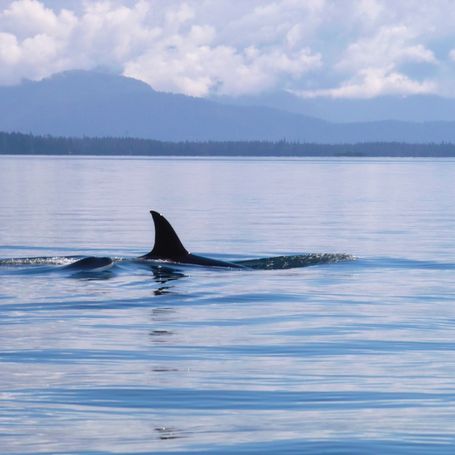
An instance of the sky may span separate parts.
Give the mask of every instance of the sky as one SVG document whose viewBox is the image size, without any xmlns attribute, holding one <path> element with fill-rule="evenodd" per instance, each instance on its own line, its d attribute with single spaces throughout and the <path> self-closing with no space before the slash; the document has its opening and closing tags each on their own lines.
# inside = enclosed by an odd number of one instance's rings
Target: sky
<svg viewBox="0 0 455 455">
<path fill-rule="evenodd" d="M 157 90 L 203 97 L 218 95 L 234 96 L 255 95 L 285 90 L 304 97 L 369 98 L 384 95 L 406 95 L 429 93 L 449 97 L 455 97 L 455 0 L 148 0 L 77 1 L 73 0 L 0 0 L 0 85 L 14 85 L 25 79 L 38 80 L 62 71 L 77 69 L 109 71 L 142 80 Z"/>
</svg>

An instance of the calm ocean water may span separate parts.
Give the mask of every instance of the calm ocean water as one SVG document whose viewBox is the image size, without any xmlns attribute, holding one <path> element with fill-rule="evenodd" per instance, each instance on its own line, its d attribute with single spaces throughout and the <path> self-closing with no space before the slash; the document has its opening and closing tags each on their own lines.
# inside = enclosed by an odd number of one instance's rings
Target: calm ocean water
<svg viewBox="0 0 455 455">
<path fill-rule="evenodd" d="M 59 264 L 0 265 L 0 454 L 87 454 L 177 452 L 240 453 L 455 453 L 455 159 L 193 159 L 10 157 L 0 158 L 0 258 L 50 256 L 62 258 L 73 255 L 135 257 L 152 249 L 154 234 L 150 208 L 165 213 L 190 251 L 226 260 L 306 253 L 349 253 L 358 257 L 355 261 L 286 270 L 247 271 L 181 267 L 168 274 L 135 264 L 119 262 L 108 272 L 84 275 L 63 273 Z"/>
</svg>

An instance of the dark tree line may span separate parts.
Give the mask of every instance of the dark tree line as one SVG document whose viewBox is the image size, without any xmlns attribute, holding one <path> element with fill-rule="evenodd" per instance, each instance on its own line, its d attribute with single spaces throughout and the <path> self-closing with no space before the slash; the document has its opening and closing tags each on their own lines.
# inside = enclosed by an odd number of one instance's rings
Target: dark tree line
<svg viewBox="0 0 455 455">
<path fill-rule="evenodd" d="M 352 144 L 321 144 L 290 142 L 284 140 L 276 142 L 261 141 L 187 142 L 169 142 L 125 137 L 121 138 L 106 137 L 92 138 L 75 138 L 44 136 L 18 133 L 0 133 L 0 154 L 27 155 L 120 155 L 151 156 L 221 156 L 306 157 L 338 156 L 365 157 L 455 157 L 455 143 L 439 143 L 415 144 L 392 142 L 358 143 Z"/>
</svg>

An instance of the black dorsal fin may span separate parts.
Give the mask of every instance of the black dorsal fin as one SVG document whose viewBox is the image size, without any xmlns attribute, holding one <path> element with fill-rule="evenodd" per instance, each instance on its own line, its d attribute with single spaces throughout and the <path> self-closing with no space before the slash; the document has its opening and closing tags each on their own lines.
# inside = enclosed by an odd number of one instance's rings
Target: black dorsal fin
<svg viewBox="0 0 455 455">
<path fill-rule="evenodd" d="M 166 259 L 177 260 L 188 255 L 189 253 L 185 248 L 173 228 L 163 215 L 153 210 L 150 212 L 153 218 L 155 229 L 155 243 L 153 249 L 142 258 L 159 259 Z"/>
</svg>

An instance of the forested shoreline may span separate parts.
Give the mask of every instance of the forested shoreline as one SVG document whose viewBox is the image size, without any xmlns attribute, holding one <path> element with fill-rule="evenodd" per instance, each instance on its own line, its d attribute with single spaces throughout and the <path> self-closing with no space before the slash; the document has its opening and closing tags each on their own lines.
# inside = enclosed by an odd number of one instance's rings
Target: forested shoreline
<svg viewBox="0 0 455 455">
<path fill-rule="evenodd" d="M 394 142 L 378 142 L 347 144 L 324 144 L 291 142 L 284 140 L 276 142 L 262 141 L 248 141 L 166 142 L 154 140 L 123 137 L 91 137 L 75 138 L 43 136 L 29 134 L 0 132 L 0 154 L 19 155 L 46 155 L 149 156 L 203 156 L 272 157 L 314 157 L 333 156 L 360 157 L 455 157 L 455 143 L 439 143 L 417 144 Z"/>
</svg>

